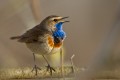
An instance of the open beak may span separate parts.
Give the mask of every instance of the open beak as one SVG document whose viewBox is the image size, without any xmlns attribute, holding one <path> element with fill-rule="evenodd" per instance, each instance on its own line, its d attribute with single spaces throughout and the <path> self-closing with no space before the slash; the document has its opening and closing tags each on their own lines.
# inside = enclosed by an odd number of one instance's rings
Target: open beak
<svg viewBox="0 0 120 80">
<path fill-rule="evenodd" d="M 69 21 L 65 21 L 62 23 L 71 22 Z"/>
<path fill-rule="evenodd" d="M 66 17 L 61 18 L 62 20 L 70 17 L 68 16 Z"/>
<path fill-rule="evenodd" d="M 69 16 L 66 17 L 64 17 L 60 19 L 64 22 L 62 23 L 71 22 L 69 21 L 64 21 L 63 19 L 69 18 Z"/>
</svg>

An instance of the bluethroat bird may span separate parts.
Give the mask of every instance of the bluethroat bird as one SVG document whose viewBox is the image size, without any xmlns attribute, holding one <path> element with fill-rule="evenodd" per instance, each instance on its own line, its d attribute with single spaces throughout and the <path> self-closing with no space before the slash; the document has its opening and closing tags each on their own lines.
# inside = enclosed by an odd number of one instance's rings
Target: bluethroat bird
<svg viewBox="0 0 120 80">
<path fill-rule="evenodd" d="M 50 16 L 46 17 L 42 22 L 31 29 L 30 29 L 23 34 L 19 36 L 11 37 L 12 40 L 16 39 L 19 41 L 17 42 L 25 43 L 28 48 L 33 52 L 34 62 L 34 66 L 32 70 L 33 71 L 35 70 L 37 76 L 37 74 L 38 70 L 42 70 L 36 65 L 35 60 L 36 60 L 35 58 L 35 54 L 38 54 L 43 56 L 43 57 L 46 61 L 48 65 L 47 67 L 47 71 L 49 70 L 52 76 L 52 71 L 55 71 L 55 69 L 51 67 L 46 58 L 45 55 L 49 55 L 50 54 L 55 53 L 60 50 L 60 49 L 62 45 L 62 41 L 65 35 L 65 34 L 62 30 L 61 26 L 64 22 L 68 22 L 63 20 L 66 18 L 67 18 L 69 17 L 64 17 L 53 15 Z"/>
</svg>

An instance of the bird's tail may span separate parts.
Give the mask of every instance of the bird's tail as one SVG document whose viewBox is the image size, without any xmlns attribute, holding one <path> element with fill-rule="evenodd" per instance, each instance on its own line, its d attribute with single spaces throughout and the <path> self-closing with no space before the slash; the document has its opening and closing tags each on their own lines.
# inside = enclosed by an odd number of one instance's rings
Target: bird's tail
<svg viewBox="0 0 120 80">
<path fill-rule="evenodd" d="M 15 37 L 10 37 L 11 40 L 19 39 L 21 36 L 13 36 Z"/>
</svg>

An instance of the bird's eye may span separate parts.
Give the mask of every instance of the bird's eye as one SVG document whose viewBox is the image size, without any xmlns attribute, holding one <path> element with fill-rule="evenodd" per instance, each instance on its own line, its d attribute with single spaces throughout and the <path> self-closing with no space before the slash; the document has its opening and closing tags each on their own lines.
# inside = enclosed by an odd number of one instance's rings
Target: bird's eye
<svg viewBox="0 0 120 80">
<path fill-rule="evenodd" d="M 54 19 L 55 22 L 57 22 L 57 19 Z"/>
</svg>

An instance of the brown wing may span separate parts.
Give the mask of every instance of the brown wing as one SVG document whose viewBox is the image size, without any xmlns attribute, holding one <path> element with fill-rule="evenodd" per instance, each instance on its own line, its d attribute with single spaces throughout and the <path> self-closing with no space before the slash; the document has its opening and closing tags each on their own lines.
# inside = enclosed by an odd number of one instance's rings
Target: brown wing
<svg viewBox="0 0 120 80">
<path fill-rule="evenodd" d="M 17 40 L 20 42 L 29 43 L 35 42 L 38 42 L 38 37 L 42 36 L 47 33 L 48 35 L 50 32 L 41 28 L 40 25 L 37 25 L 37 26 L 27 31 L 27 32 L 20 36 L 21 37 Z M 39 42 L 43 42 L 41 41 L 39 40 Z"/>
</svg>

